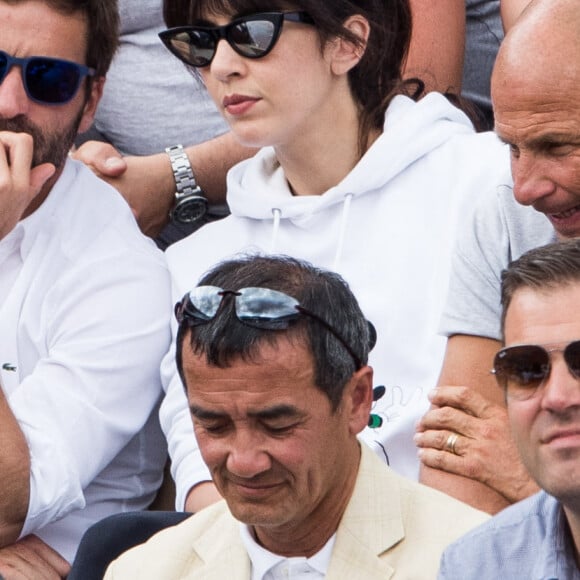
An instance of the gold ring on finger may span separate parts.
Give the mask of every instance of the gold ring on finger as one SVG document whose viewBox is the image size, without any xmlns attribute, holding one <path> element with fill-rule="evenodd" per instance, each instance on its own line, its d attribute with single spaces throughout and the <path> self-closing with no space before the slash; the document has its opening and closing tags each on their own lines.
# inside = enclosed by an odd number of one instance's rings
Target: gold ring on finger
<svg viewBox="0 0 580 580">
<path fill-rule="evenodd" d="M 445 450 L 446 450 L 456 455 L 458 454 L 455 447 L 459 437 L 457 433 L 451 433 L 448 437 L 445 444 Z"/>
</svg>

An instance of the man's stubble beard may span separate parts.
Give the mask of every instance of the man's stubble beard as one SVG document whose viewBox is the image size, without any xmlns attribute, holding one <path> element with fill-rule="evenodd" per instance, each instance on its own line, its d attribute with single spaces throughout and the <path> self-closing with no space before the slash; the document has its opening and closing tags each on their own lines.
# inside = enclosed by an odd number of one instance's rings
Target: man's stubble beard
<svg viewBox="0 0 580 580">
<path fill-rule="evenodd" d="M 56 167 L 57 171 L 62 168 L 66 160 L 68 153 L 74 142 L 83 116 L 84 105 L 77 116 L 73 121 L 64 131 L 51 133 L 43 131 L 41 128 L 29 121 L 26 116 L 22 115 L 9 119 L 0 118 L 0 131 L 7 131 L 17 133 L 27 133 L 31 135 L 33 139 L 33 155 L 32 166 L 34 167 L 43 163 L 51 163 Z"/>
</svg>

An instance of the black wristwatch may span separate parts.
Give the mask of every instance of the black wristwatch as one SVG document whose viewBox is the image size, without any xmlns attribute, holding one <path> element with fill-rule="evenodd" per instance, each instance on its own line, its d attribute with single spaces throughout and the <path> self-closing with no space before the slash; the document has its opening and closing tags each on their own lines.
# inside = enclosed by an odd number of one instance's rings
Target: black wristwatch
<svg viewBox="0 0 580 580">
<path fill-rule="evenodd" d="M 174 175 L 176 185 L 175 200 L 175 204 L 170 214 L 170 218 L 180 223 L 195 223 L 204 217 L 208 209 L 208 203 L 201 188 L 197 183 L 192 170 L 189 160 L 181 144 L 166 148 L 165 150 L 169 157 Z"/>
</svg>

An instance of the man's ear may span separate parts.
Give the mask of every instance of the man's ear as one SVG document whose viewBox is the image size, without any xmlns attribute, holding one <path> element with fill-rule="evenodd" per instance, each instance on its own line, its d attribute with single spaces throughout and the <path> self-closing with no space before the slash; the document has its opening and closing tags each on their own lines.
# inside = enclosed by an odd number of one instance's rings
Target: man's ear
<svg viewBox="0 0 580 580">
<path fill-rule="evenodd" d="M 355 372 L 345 387 L 343 399 L 344 407 L 348 414 L 349 430 L 351 434 L 356 435 L 362 431 L 368 424 L 373 400 L 373 369 L 367 365 Z"/>
<path fill-rule="evenodd" d="M 90 92 L 83 109 L 83 112 L 78 131 L 80 133 L 86 132 L 91 127 L 93 123 L 97 108 L 103 93 L 105 81 L 106 80 L 104 76 L 99 76 L 92 79 Z"/>
<path fill-rule="evenodd" d="M 331 61 L 331 68 L 335 75 L 343 75 L 347 73 L 358 64 L 365 52 L 370 31 L 370 25 L 366 18 L 359 14 L 349 17 L 343 26 L 360 39 L 360 43 L 355 43 L 343 38 L 337 38 L 329 43 L 329 54 Z"/>
</svg>

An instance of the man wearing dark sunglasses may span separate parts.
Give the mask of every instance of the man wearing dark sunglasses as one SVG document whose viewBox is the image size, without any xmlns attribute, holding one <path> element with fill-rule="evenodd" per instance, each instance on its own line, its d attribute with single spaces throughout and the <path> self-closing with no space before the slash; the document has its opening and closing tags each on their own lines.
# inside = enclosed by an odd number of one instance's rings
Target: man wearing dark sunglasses
<svg viewBox="0 0 580 580">
<path fill-rule="evenodd" d="M 173 579 L 184 578 L 236 578 L 242 580 L 273 578 L 360 578 L 378 580 L 392 576 L 418 579 L 433 579 L 443 546 L 486 516 L 442 494 L 397 475 L 356 437 L 367 424 L 371 410 L 373 370 L 366 363 L 375 338 L 353 294 L 340 276 L 287 257 L 255 257 L 224 262 L 213 269 L 177 306 L 177 366 L 186 388 L 191 416 L 200 451 L 224 500 L 156 535 L 154 539 L 120 557 L 109 568 L 105 578 Z"/>
<path fill-rule="evenodd" d="M 169 303 L 168 281 L 163 257 L 140 233 L 129 208 L 117 192 L 98 179 L 82 164 L 67 158 L 76 133 L 89 127 L 101 94 L 105 76 L 117 46 L 118 16 L 116 0 L 20 0 L 0 0 L 0 489 L 0 575 L 6 578 L 64 578 L 85 528 L 108 513 L 144 509 L 151 503 L 160 480 L 165 454 L 162 435 L 156 424 L 156 407 L 161 391 L 157 368 L 168 343 Z"/>
<path fill-rule="evenodd" d="M 504 347 L 494 357 L 494 373 L 506 401 L 510 426 L 523 463 L 542 491 L 504 511 L 451 546 L 443 556 L 440 580 L 477 580 L 484 578 L 500 578 L 504 580 L 518 580 L 522 578 L 555 578 L 562 580 L 580 578 L 580 309 L 580 239 L 550 245 L 528 252 L 509 266 L 502 276 L 502 329 Z"/>
</svg>

